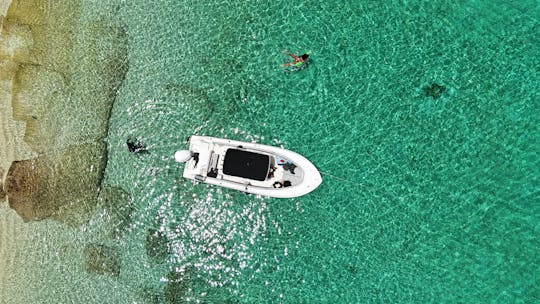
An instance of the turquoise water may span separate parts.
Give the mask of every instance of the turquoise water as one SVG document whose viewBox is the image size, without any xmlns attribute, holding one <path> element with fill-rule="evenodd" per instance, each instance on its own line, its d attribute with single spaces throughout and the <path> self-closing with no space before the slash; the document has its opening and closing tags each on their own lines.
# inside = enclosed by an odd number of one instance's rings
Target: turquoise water
<svg viewBox="0 0 540 304">
<path fill-rule="evenodd" d="M 121 266 L 118 278 L 91 279 L 80 284 L 94 284 L 98 279 L 115 286 L 115 297 L 98 287 L 85 303 L 210 303 L 534 303 L 539 301 L 539 222 L 540 136 L 539 70 L 540 47 L 538 31 L 540 12 L 536 1 L 460 1 L 451 4 L 447 1 L 297 1 L 135 1 L 106 5 L 90 0 L 83 7 L 87 14 L 116 20 L 125 25 L 129 43 L 129 69 L 114 106 L 108 140 L 110 150 L 105 184 L 123 189 L 131 196 L 113 237 L 106 241 L 118 251 Z M 324 181 L 315 192 L 297 199 L 270 199 L 200 184 L 194 185 L 181 177 L 183 166 L 172 161 L 175 150 L 187 148 L 186 139 L 192 134 L 216 136 L 283 146 L 305 155 L 321 170 Z M 286 73 L 279 65 L 288 61 L 282 50 L 298 53 L 311 49 L 313 58 L 308 68 Z M 150 153 L 136 156 L 128 153 L 125 142 L 130 137 L 144 141 Z M 82 230 L 83 239 L 91 240 L 103 230 L 104 220 L 95 220 Z M 445 88 L 440 96 L 426 94 L 433 83 Z"/>
</svg>

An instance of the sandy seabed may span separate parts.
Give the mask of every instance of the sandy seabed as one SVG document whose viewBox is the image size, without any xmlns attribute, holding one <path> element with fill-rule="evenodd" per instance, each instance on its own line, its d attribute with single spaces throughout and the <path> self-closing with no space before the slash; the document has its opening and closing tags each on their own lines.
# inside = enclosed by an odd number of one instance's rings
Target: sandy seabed
<svg viewBox="0 0 540 304">
<path fill-rule="evenodd" d="M 15 158 L 15 154 L 17 154 L 15 142 L 21 142 L 24 134 L 24 126 L 18 125 L 12 120 L 11 99 L 11 93 L 12 83 L 8 78 L 8 73 L 5 69 L 5 64 L 2 60 L 0 74 L 0 180 L 3 186 L 4 178 L 11 163 Z M 0 282 L 0 286 L 5 286 L 4 282 L 6 267 L 5 263 L 8 259 L 7 244 L 10 239 L 9 236 L 13 234 L 13 229 L 16 229 L 17 217 L 7 210 L 7 206 L 3 203 L 4 195 L 0 186 Z M 3 20 L 7 13 L 11 0 L 2 0 L 0 3 L 0 31 L 2 30 Z M 5 40 L 0 35 L 1 42 Z M 0 296 L 2 291 L 0 288 Z"/>
<path fill-rule="evenodd" d="M 99 18 L 84 19 L 85 27 L 78 27 L 80 7 L 77 1 L 62 3 L 51 0 L 0 0 L 0 175 L 1 179 L 0 198 L 0 304 L 39 302 L 37 292 L 42 293 L 40 281 L 45 272 L 58 275 L 77 270 L 80 264 L 74 264 L 67 270 L 57 268 L 75 261 L 80 262 L 81 255 L 78 247 L 62 248 L 68 245 L 80 226 L 89 219 L 95 209 L 107 156 L 105 139 L 108 129 L 108 121 L 117 90 L 127 70 L 127 56 L 125 32 L 121 26 Z M 91 39 L 80 41 L 77 36 L 82 30 L 87 31 L 82 35 Z M 74 47 L 75 43 L 86 47 Z M 42 264 L 46 260 L 51 261 L 46 265 Z M 108 48 L 99 47 L 106 44 Z"/>
</svg>

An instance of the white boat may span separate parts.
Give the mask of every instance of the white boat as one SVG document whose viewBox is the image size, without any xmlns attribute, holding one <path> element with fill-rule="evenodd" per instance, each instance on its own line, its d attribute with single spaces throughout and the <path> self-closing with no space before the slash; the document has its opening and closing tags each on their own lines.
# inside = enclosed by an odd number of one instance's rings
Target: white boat
<svg viewBox="0 0 540 304">
<path fill-rule="evenodd" d="M 292 151 L 277 147 L 259 144 L 205 136 L 191 136 L 189 150 L 183 150 L 175 152 L 175 161 L 186 163 L 182 177 L 196 181 L 269 197 L 290 198 L 304 195 L 314 190 L 321 184 L 322 180 L 320 173 L 312 163 L 301 155 Z"/>
</svg>

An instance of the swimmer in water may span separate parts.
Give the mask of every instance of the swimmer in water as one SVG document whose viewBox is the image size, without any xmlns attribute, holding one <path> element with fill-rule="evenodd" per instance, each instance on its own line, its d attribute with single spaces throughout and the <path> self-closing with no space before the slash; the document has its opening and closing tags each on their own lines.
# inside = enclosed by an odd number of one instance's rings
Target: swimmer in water
<svg viewBox="0 0 540 304">
<path fill-rule="evenodd" d="M 294 59 L 292 60 L 294 61 L 280 65 L 283 67 L 287 67 L 291 66 L 295 67 L 299 67 L 305 64 L 307 61 L 309 57 L 309 53 L 311 52 L 307 52 L 300 56 L 298 56 L 287 51 L 284 51 L 284 53 Z"/>
</svg>

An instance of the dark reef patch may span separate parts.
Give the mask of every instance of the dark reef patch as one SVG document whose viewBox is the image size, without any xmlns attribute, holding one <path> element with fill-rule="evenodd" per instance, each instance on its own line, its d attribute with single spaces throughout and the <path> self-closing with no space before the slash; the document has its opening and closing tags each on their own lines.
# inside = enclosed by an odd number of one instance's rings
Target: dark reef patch
<svg viewBox="0 0 540 304">
<path fill-rule="evenodd" d="M 441 97 L 443 93 L 447 92 L 446 91 L 446 87 L 443 86 L 436 83 L 433 83 L 433 84 L 426 86 L 423 88 L 424 96 L 428 97 L 432 97 L 433 99 L 437 99 Z"/>
<path fill-rule="evenodd" d="M 194 273 L 194 270 L 191 268 L 187 268 L 184 272 L 180 272 L 172 271 L 168 273 L 167 278 L 168 282 L 164 289 L 164 293 L 165 303 L 170 304 L 180 304 L 184 303 L 185 298 L 191 288 L 191 277 Z"/>
</svg>

